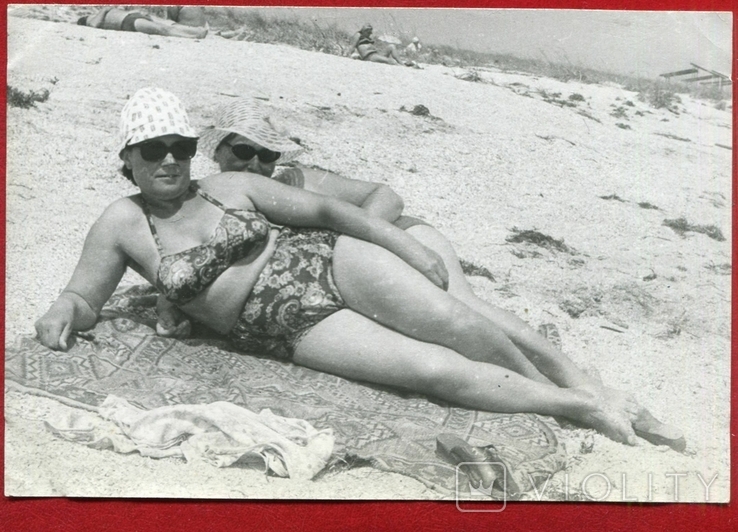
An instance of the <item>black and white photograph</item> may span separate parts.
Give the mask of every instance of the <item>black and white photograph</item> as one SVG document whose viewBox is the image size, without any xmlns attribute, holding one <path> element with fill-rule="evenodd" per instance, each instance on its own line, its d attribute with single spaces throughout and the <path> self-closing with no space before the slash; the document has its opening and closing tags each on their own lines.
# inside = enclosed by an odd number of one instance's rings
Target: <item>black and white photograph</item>
<svg viewBox="0 0 738 532">
<path fill-rule="evenodd" d="M 459 511 L 502 511 L 508 501 L 726 504 L 730 499 L 730 422 L 732 223 L 732 12 L 397 8 L 342 8 L 21 4 L 7 6 L 5 417 L 4 490 L 7 497 L 336 500 L 455 500 Z"/>
</svg>

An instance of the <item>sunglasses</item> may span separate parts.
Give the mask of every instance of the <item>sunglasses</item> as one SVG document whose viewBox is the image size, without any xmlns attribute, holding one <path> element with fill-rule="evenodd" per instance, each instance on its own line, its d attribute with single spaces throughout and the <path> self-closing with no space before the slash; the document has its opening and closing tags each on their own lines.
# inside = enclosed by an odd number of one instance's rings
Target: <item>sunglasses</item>
<svg viewBox="0 0 738 532">
<path fill-rule="evenodd" d="M 192 159 L 197 151 L 197 139 L 178 140 L 168 146 L 162 141 L 150 141 L 137 144 L 133 147 L 139 147 L 141 158 L 146 161 L 151 162 L 157 162 L 163 160 L 170 152 L 176 160 L 185 160 Z"/>
<path fill-rule="evenodd" d="M 244 144 L 237 144 L 235 145 L 223 143 L 229 146 L 234 156 L 244 161 L 248 161 L 257 156 L 262 163 L 271 163 L 276 161 L 281 157 L 281 152 L 272 151 L 265 148 L 258 149 L 250 145 Z"/>
</svg>

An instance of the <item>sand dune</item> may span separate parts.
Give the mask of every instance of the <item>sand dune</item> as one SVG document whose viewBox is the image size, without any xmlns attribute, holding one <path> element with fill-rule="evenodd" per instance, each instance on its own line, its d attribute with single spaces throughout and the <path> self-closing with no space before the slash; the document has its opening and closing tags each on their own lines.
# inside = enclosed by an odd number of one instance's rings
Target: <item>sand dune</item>
<svg viewBox="0 0 738 532">
<path fill-rule="evenodd" d="M 496 280 L 471 277 L 475 289 L 483 298 L 517 313 L 533 324 L 556 322 L 561 332 L 565 351 L 585 368 L 597 368 L 607 384 L 632 390 L 657 416 L 684 429 L 689 445 L 686 455 L 644 442 L 632 449 L 588 431 L 573 431 L 568 445 L 570 485 L 577 486 L 589 475 L 600 472 L 613 482 L 609 500 L 622 501 L 624 473 L 628 496 L 647 501 L 648 474 L 653 477 L 653 501 L 674 500 L 674 472 L 686 472 L 679 485 L 679 501 L 705 501 L 705 482 L 717 475 L 709 490 L 709 501 L 729 500 L 731 197 L 731 110 L 717 110 L 712 103 L 682 97 L 677 113 L 651 107 L 620 87 L 561 82 L 517 73 L 480 69 L 477 83 L 456 78 L 466 71 L 431 65 L 420 70 L 361 62 L 282 46 L 229 41 L 214 35 L 197 41 L 97 30 L 68 24 L 12 17 L 8 20 L 8 84 L 24 90 L 49 89 L 50 99 L 30 109 L 7 108 L 7 284 L 6 341 L 33 331 L 33 322 L 47 309 L 70 277 L 88 228 L 111 200 L 135 190 L 118 174 L 115 147 L 119 112 L 127 98 L 142 86 L 161 86 L 182 97 L 196 126 L 206 126 L 215 108 L 237 94 L 262 97 L 278 119 L 310 149 L 301 160 L 354 178 L 386 183 L 405 198 L 406 212 L 424 217 L 447 235 L 463 258 L 491 270 Z M 434 498 L 438 495 L 412 479 L 364 468 L 331 474 L 313 483 L 269 478 L 251 470 L 215 468 L 95 451 L 55 439 L 42 428 L 45 415 L 65 408 L 52 401 L 6 391 L 6 495 L 29 495 L 305 498 Z M 565 242 L 571 253 L 553 251 L 528 243 L 507 243 L 514 229 L 539 231 Z M 692 224 L 720 228 L 724 242 L 694 231 L 680 235 L 663 222 L 683 218 Z M 211 163 L 198 156 L 192 165 L 195 177 L 213 170 Z M 426 106 L 431 116 L 409 114 L 416 105 Z M 142 282 L 132 273 L 124 283 Z M 596 479 L 589 491 L 600 494 Z"/>
</svg>

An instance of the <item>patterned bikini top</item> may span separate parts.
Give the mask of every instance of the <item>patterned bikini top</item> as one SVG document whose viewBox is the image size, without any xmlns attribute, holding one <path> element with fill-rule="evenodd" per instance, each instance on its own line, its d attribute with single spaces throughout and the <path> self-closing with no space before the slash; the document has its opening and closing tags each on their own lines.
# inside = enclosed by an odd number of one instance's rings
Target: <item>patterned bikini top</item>
<svg viewBox="0 0 738 532">
<path fill-rule="evenodd" d="M 183 251 L 167 255 L 162 254 L 162 247 L 147 204 L 143 203 L 146 217 L 161 258 L 157 274 L 157 288 L 171 301 L 176 304 L 184 304 L 193 299 L 231 265 L 248 254 L 255 245 L 265 240 L 269 232 L 269 223 L 260 212 L 227 208 L 223 204 L 200 189 L 195 182 L 190 188 L 211 203 L 222 209 L 224 213 L 208 242 Z"/>
</svg>

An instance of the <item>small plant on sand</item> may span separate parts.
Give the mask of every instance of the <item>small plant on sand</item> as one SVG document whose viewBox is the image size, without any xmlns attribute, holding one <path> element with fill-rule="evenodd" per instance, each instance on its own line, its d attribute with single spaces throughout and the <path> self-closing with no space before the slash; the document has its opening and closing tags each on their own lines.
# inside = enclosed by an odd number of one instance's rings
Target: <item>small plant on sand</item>
<svg viewBox="0 0 738 532">
<path fill-rule="evenodd" d="M 717 241 L 725 241 L 725 238 L 720 229 L 714 225 L 698 225 L 690 223 L 686 218 L 681 217 L 676 219 L 665 219 L 663 225 L 669 227 L 682 237 L 685 237 L 686 232 L 695 232 L 704 234 Z"/>
<path fill-rule="evenodd" d="M 9 85 L 7 85 L 7 102 L 9 106 L 27 109 L 28 108 L 35 107 L 36 102 L 40 102 L 42 103 L 48 100 L 49 96 L 49 91 L 45 89 L 39 92 L 32 91 L 24 92 Z"/>
<path fill-rule="evenodd" d="M 481 276 L 486 278 L 493 282 L 497 282 L 494 276 L 488 269 L 483 266 L 479 266 L 463 259 L 460 259 L 460 263 L 462 270 L 465 275 L 474 276 Z"/>
<path fill-rule="evenodd" d="M 612 117 L 619 118 L 627 118 L 627 114 L 625 108 L 622 106 L 618 106 L 610 113 Z"/>
<path fill-rule="evenodd" d="M 677 104 L 681 104 L 682 100 L 675 92 L 673 88 L 656 83 L 638 93 L 637 98 L 641 101 L 645 102 L 657 109 L 665 109 L 673 113 L 678 114 Z"/>
<path fill-rule="evenodd" d="M 577 93 L 573 93 L 567 98 L 571 101 L 585 101 L 585 99 L 583 95 Z"/>
<path fill-rule="evenodd" d="M 599 119 L 595 117 L 586 111 L 581 109 L 577 111 L 577 113 L 584 117 L 594 121 L 598 123 L 603 123 Z"/>
<path fill-rule="evenodd" d="M 662 137 L 668 138 L 673 140 L 677 140 L 683 142 L 691 142 L 691 140 L 687 138 L 680 137 L 672 134 L 666 133 L 660 133 L 656 132 L 655 135 L 664 136 Z"/>
<path fill-rule="evenodd" d="M 681 335 L 688 321 L 686 317 L 686 311 L 679 316 L 669 319 L 666 324 L 666 328 L 662 333 L 655 335 L 661 339 L 671 339 Z"/>
<path fill-rule="evenodd" d="M 715 264 L 716 263 L 712 262 L 704 266 L 712 272 L 718 275 L 731 275 L 732 267 L 730 263 Z"/>
<path fill-rule="evenodd" d="M 461 80 L 473 82 L 484 82 L 478 70 L 472 69 L 468 71 L 456 76 L 456 78 Z"/>
<path fill-rule="evenodd" d="M 639 202 L 638 205 L 640 208 L 647 209 L 656 210 L 660 210 L 659 207 L 652 204 L 648 202 Z"/>
<path fill-rule="evenodd" d="M 611 195 L 604 196 L 600 196 L 601 199 L 606 200 L 615 200 L 621 202 L 625 202 L 627 201 L 615 194 L 611 194 Z"/>
<path fill-rule="evenodd" d="M 529 243 L 552 251 L 556 251 L 574 255 L 578 253 L 572 248 L 564 244 L 564 240 L 557 240 L 549 236 L 534 230 L 521 230 L 514 227 L 510 230 L 513 234 L 506 238 L 506 242 L 513 243 Z"/>
</svg>

